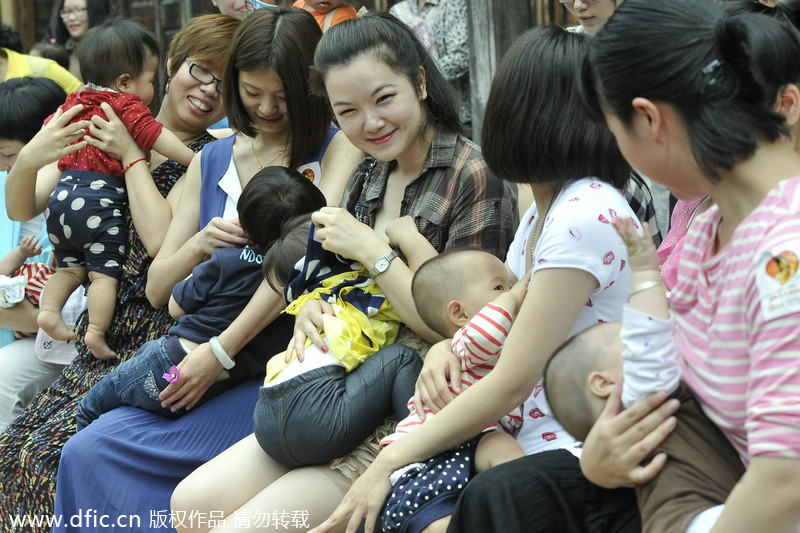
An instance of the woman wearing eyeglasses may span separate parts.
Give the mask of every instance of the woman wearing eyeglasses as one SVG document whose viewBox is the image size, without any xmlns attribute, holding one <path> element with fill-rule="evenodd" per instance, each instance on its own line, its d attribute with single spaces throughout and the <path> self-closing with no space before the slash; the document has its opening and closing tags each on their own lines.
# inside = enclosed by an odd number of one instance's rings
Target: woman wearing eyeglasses
<svg viewBox="0 0 800 533">
<path fill-rule="evenodd" d="M 97 360 L 81 342 L 77 342 L 78 355 L 56 380 L 53 386 L 35 397 L 26 411 L 0 437 L 0 516 L 51 514 L 53 510 L 54 488 L 62 446 L 74 432 L 75 411 L 80 400 L 91 387 L 119 363 L 130 357 L 143 342 L 164 334 L 174 323 L 166 309 L 153 309 L 144 294 L 148 268 L 159 247 L 171 217 L 170 206 L 177 204 L 186 167 L 154 153 L 149 165 L 137 162 L 125 173 L 130 210 L 123 213 L 127 252 L 124 258 L 123 273 L 116 291 L 116 305 L 108 332 L 109 346 L 120 356 L 116 359 Z M 173 37 L 167 60 L 169 87 L 156 119 L 195 152 L 214 139 L 206 130 L 224 114 L 222 99 L 210 75 L 221 77 L 226 53 L 239 21 L 217 13 L 192 19 Z M 70 130 L 61 127 L 65 121 L 53 119 L 30 143 L 31 148 L 20 152 L 7 182 L 7 210 L 10 217 L 27 220 L 37 214 L 33 199 L 35 190 L 54 186 L 61 174 L 52 166 L 38 169 L 64 154 L 62 150 L 51 150 L 75 139 Z M 91 143 L 127 165 L 144 154 L 131 148 L 135 145 L 121 121 L 115 118 L 107 105 L 102 105 L 111 123 L 94 116 Z M 77 498 L 89 496 L 66 483 L 67 490 Z M 77 332 L 79 339 L 83 338 L 87 322 L 83 321 Z M 115 494 L 121 485 L 132 486 L 115 479 Z M 8 530 L 0 518 L 0 529 Z"/>
<path fill-rule="evenodd" d="M 597 33 L 616 10 L 623 0 L 559 0 L 566 8 L 578 21 L 581 25 L 570 28 L 570 30 L 585 32 L 590 35 L 594 35 Z"/>
<path fill-rule="evenodd" d="M 50 22 L 50 37 L 58 44 L 64 47 L 70 53 L 70 71 L 74 76 L 81 79 L 78 61 L 74 53 L 74 47 L 88 29 L 100 24 L 112 15 L 113 10 L 111 0 L 59 0 L 54 7 Z"/>
</svg>

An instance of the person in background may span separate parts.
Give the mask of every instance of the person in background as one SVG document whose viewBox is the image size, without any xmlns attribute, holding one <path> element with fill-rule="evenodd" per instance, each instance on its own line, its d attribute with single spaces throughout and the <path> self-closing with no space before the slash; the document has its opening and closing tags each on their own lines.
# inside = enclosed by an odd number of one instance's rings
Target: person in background
<svg viewBox="0 0 800 533">
<path fill-rule="evenodd" d="M 348 5 L 344 4 L 344 0 L 297 0 L 293 3 L 292 7 L 305 10 L 312 14 L 324 33 L 333 26 L 345 20 L 356 18 L 357 16 L 355 9 Z"/>
<path fill-rule="evenodd" d="M 7 48 L 6 43 L 13 48 L 18 37 L 13 37 L 16 32 L 13 28 L 6 26 L 0 40 L 0 83 L 10 79 L 28 76 L 49 78 L 58 84 L 68 94 L 73 92 L 81 86 L 81 82 L 66 69 L 54 61 L 41 57 L 23 54 L 12 48 Z"/>
<path fill-rule="evenodd" d="M 56 44 L 54 38 L 49 38 L 33 44 L 28 54 L 35 57 L 40 57 L 53 60 L 65 69 L 69 69 L 70 55 L 63 46 Z"/>
<path fill-rule="evenodd" d="M 221 14 L 227 15 L 238 19 L 239 20 L 243 20 L 245 16 L 245 0 L 211 0 L 213 5 L 218 9 Z"/>
<path fill-rule="evenodd" d="M 0 23 L 0 48 L 5 48 L 13 51 L 22 54 L 24 51 L 20 36 L 17 30 L 13 27 L 4 23 Z"/>
<path fill-rule="evenodd" d="M 459 117 L 468 128 L 471 123 L 471 102 L 469 82 L 469 64 L 470 50 L 468 12 L 465 0 L 403 0 L 390 8 L 390 12 L 409 26 L 426 46 L 447 80 L 456 88 L 460 95 Z"/>
<path fill-rule="evenodd" d="M 70 66 L 68 70 L 77 78 L 81 79 L 79 62 L 74 52 L 75 46 L 89 28 L 99 25 L 112 16 L 113 10 L 111 0 L 59 0 L 54 6 L 50 21 L 48 37 L 54 39 L 55 44 L 63 46 L 70 55 Z"/>
</svg>

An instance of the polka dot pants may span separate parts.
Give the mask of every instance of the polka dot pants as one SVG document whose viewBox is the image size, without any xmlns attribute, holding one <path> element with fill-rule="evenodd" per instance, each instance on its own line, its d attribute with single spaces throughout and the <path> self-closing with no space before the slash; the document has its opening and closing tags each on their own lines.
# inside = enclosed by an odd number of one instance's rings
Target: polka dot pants
<svg viewBox="0 0 800 533">
<path fill-rule="evenodd" d="M 123 181 L 115 177 L 89 171 L 71 170 L 65 172 L 50 198 L 45 212 L 48 233 L 59 267 L 85 266 L 87 270 L 100 272 L 119 279 L 121 275 L 121 265 L 126 251 L 125 246 L 126 235 L 123 214 L 127 196 Z"/>
<path fill-rule="evenodd" d="M 393 486 L 384 506 L 382 517 L 382 531 L 396 531 L 404 533 L 419 532 L 438 519 L 451 514 L 459 494 L 471 477 L 475 475 L 474 464 L 475 451 L 483 433 L 461 445 L 457 448 L 436 456 L 424 463 L 417 463 L 410 465 Z"/>
</svg>

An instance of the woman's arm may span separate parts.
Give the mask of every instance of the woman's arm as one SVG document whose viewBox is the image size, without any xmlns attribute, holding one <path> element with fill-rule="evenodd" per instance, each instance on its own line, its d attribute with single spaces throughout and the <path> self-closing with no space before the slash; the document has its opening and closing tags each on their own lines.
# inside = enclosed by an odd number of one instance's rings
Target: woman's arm
<svg viewBox="0 0 800 533">
<path fill-rule="evenodd" d="M 175 284 L 188 276 L 194 267 L 215 250 L 222 247 L 243 246 L 249 241 L 239 224 L 216 217 L 205 227 L 198 232 L 200 216 L 200 191 L 201 187 L 200 158 L 196 157 L 192 162 L 183 178 L 184 183 L 181 188 L 179 201 L 159 251 L 148 271 L 146 294 L 153 307 L 159 308 L 167 304 L 171 291 Z"/>
<path fill-rule="evenodd" d="M 86 141 L 75 142 L 83 137 L 86 129 L 89 125 L 89 121 L 78 121 L 72 124 L 68 123 L 82 110 L 83 105 L 76 105 L 64 112 L 58 110 L 51 119 L 20 151 L 16 160 L 7 177 L 5 193 L 7 214 L 12 220 L 27 221 L 42 213 L 45 209 L 50 195 L 61 178 L 56 162 L 60 159 L 86 146 Z"/>
<path fill-rule="evenodd" d="M 11 308 L 0 308 L 0 328 L 2 328 L 14 331 L 35 332 L 39 329 L 37 320 L 39 309 L 26 299 L 23 299 Z"/>
<path fill-rule="evenodd" d="M 178 366 L 180 374 L 177 382 L 166 387 L 160 396 L 164 406 L 170 406 L 174 412 L 184 407 L 188 410 L 195 406 L 223 369 L 207 342 L 200 345 L 185 357 Z M 235 359 L 237 353 L 260 332 L 279 316 L 281 311 L 286 305 L 282 295 L 271 290 L 266 282 L 262 282 L 243 311 L 217 339 L 229 357 Z"/>
<path fill-rule="evenodd" d="M 547 359 L 566 338 L 589 297 L 598 285 L 596 278 L 583 270 L 554 268 L 541 270 L 534 275 L 518 316 L 503 347 L 503 353 L 492 372 L 463 392 L 435 416 L 398 441 L 383 449 L 364 475 L 358 480 L 331 518 L 314 531 L 327 531 L 351 517 L 351 531 L 366 516 L 366 531 L 370 532 L 385 498 L 388 487 L 388 475 L 394 470 L 412 462 L 421 461 L 464 442 L 521 404 L 529 395 L 540 378 Z"/>
<path fill-rule="evenodd" d="M 108 120 L 104 120 L 99 115 L 91 118 L 90 135 L 86 139 L 89 144 L 103 151 L 121 162 L 123 168 L 127 168 L 125 178 L 129 206 L 136 231 L 150 256 L 155 257 L 159 251 L 172 218 L 172 209 L 157 188 L 147 164 L 142 161 L 127 167 L 132 163 L 147 156 L 136 143 L 128 130 L 108 103 L 102 103 L 101 107 Z"/>
<path fill-rule="evenodd" d="M 722 532 L 729 533 L 760 531 L 768 531 L 772 533 L 797 533 L 800 522 L 800 459 L 792 459 L 761 456 L 754 456 L 746 471 L 725 502 L 725 509 L 712 529 L 712 533 Z"/>
<path fill-rule="evenodd" d="M 342 131 L 338 131 L 332 139 L 321 161 L 321 168 L 322 178 L 319 187 L 327 200 L 328 205 L 333 206 L 339 205 L 346 183 L 355 166 L 363 159 L 363 153 L 350 143 Z"/>
<path fill-rule="evenodd" d="M 371 228 L 358 221 L 343 208 L 326 207 L 312 215 L 312 220 L 317 227 L 316 235 L 321 241 L 324 249 L 333 251 L 341 255 L 358 261 L 369 268 L 373 265 L 378 258 L 390 252 L 392 247 Z M 375 280 L 378 284 L 406 325 L 427 341 L 434 342 L 441 340 L 441 336 L 429 329 L 419 317 L 412 299 L 410 290 L 413 274 L 401 260 L 393 260 L 386 271 L 376 276 Z"/>
</svg>

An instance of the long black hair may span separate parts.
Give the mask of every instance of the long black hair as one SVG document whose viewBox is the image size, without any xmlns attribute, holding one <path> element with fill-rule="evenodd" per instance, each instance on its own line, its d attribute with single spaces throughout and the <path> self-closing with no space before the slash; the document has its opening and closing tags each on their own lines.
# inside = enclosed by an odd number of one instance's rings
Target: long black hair
<svg viewBox="0 0 800 533">
<path fill-rule="evenodd" d="M 71 37 L 60 14 L 61 10 L 63 10 L 64 0 L 60 0 L 54 4 L 50 22 L 49 29 L 50 37 L 54 38 L 56 43 L 65 46 Z M 89 18 L 89 29 L 99 25 L 112 16 L 114 11 L 111 0 L 87 0 L 87 14 Z"/>
<path fill-rule="evenodd" d="M 311 95 L 310 68 L 315 48 L 322 34 L 318 24 L 308 12 L 296 8 L 277 7 L 272 9 L 259 9 L 244 19 L 235 33 L 230 47 L 223 79 L 223 91 L 227 115 L 231 126 L 236 131 L 253 137 L 256 133 L 252 119 L 245 108 L 239 93 L 239 71 L 271 70 L 280 78 L 283 84 L 289 121 L 290 167 L 299 167 L 308 155 L 319 148 L 328 131 L 332 119 L 330 108 L 323 98 Z"/>
<path fill-rule="evenodd" d="M 464 128 L 459 118 L 459 102 L 458 95 L 453 87 L 443 76 L 427 49 L 411 29 L 391 14 L 379 12 L 371 12 L 366 15 L 337 24 L 324 34 L 315 52 L 313 65 L 315 90 L 325 96 L 324 77 L 333 68 L 345 66 L 366 55 L 371 55 L 408 79 L 413 86 L 420 92 L 419 79 L 420 67 L 424 68 L 427 97 L 423 102 L 428 122 L 434 124 L 439 124 L 459 133 L 463 133 Z"/>
</svg>

